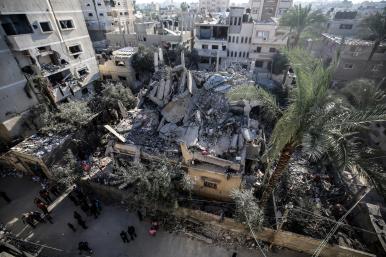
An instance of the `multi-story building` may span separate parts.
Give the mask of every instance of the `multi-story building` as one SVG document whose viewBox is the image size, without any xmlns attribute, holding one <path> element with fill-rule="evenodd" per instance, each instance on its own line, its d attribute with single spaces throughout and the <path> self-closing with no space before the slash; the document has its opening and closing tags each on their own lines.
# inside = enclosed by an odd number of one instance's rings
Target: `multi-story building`
<svg viewBox="0 0 386 257">
<path fill-rule="evenodd" d="M 202 13 L 225 12 L 228 9 L 230 0 L 200 0 L 199 3 L 199 11 Z"/>
<path fill-rule="evenodd" d="M 254 21 L 249 13 L 245 13 L 244 7 L 230 7 L 229 16 L 216 19 L 210 22 L 206 21 L 196 24 L 195 44 L 194 47 L 197 51 L 200 58 L 199 67 L 213 69 L 215 68 L 224 69 L 231 66 L 233 67 L 237 66 L 243 68 L 257 68 L 266 70 L 270 70 L 272 59 L 278 49 L 285 46 L 288 38 L 288 29 L 279 27 L 277 19 L 270 19 L 270 21 Z"/>
<path fill-rule="evenodd" d="M 375 42 L 347 37 L 345 38 L 335 35 L 324 33 L 321 40 L 317 42 L 312 42 L 309 47 L 315 57 L 322 58 L 327 62 L 336 61 L 337 63 L 334 74 L 334 80 L 338 83 L 342 83 L 361 78 L 366 78 L 378 81 L 385 77 L 386 71 L 386 44 L 383 43 L 379 46 L 370 60 L 368 60 L 374 43 Z M 339 57 L 336 55 L 339 51 Z M 336 58 L 340 58 L 337 61 Z"/>
<path fill-rule="evenodd" d="M 327 33 L 332 34 L 343 36 L 352 36 L 357 35 L 359 30 L 360 30 L 360 19 L 357 11 L 338 11 L 331 14 L 332 18 L 328 21 L 326 25 L 327 27 Z"/>
<path fill-rule="evenodd" d="M 1 37 L 0 44 L 0 68 L 0 94 L 1 98 L 0 105 L 0 121 L 4 124 L 11 119 L 18 118 L 42 98 L 40 94 L 42 85 L 33 84 L 33 78 L 40 77 L 45 84 L 44 88 L 47 96 L 54 102 L 58 102 L 70 96 L 75 96 L 84 92 L 91 82 L 99 77 L 98 69 L 92 44 L 88 33 L 79 1 L 75 0 L 60 1 L 44 0 L 27 1 L 19 0 L 2 0 L 0 4 L 0 33 Z M 14 127 L 6 127 L 12 137 L 17 135 L 16 123 Z M 21 120 L 18 124 L 22 124 Z"/>
<path fill-rule="evenodd" d="M 275 17 L 280 16 L 286 12 L 292 5 L 293 4 L 293 0 L 250 0 L 249 3 L 249 7 L 251 11 L 251 15 L 254 20 L 259 20 L 257 21 L 264 20 L 262 21 L 269 20 L 270 20 L 271 17 Z"/>
<path fill-rule="evenodd" d="M 88 31 L 96 49 L 102 48 L 106 48 L 106 32 L 116 31 L 125 34 L 134 33 L 134 24 L 135 20 L 133 2 L 130 0 L 86 0 L 81 2 L 81 4 Z"/>
</svg>

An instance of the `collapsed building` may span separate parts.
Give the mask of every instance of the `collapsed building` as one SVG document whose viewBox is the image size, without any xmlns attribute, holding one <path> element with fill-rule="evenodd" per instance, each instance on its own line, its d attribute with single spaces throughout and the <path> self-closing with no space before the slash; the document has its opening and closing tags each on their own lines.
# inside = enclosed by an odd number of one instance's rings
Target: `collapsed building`
<svg viewBox="0 0 386 257">
<path fill-rule="evenodd" d="M 224 200 L 230 200 L 230 194 L 233 189 L 242 187 L 243 176 L 245 172 L 246 163 L 256 161 L 261 153 L 261 146 L 264 142 L 264 126 L 256 120 L 249 117 L 250 112 L 252 107 L 259 104 L 243 101 L 230 103 L 225 94 L 233 88 L 245 84 L 252 83 L 246 75 L 226 73 L 211 73 L 186 70 L 184 63 L 184 58 L 182 53 L 182 64 L 173 68 L 163 65 L 162 49 L 159 53 L 155 53 L 155 72 L 149 84 L 140 90 L 138 97 L 138 103 L 136 108 L 127 112 L 124 118 L 113 128 L 108 129 L 117 136 L 118 140 L 110 143 L 110 151 L 120 156 L 130 156 L 135 160 L 164 158 L 177 163 L 182 162 L 188 173 L 195 183 L 194 191 L 203 196 Z"/>
</svg>

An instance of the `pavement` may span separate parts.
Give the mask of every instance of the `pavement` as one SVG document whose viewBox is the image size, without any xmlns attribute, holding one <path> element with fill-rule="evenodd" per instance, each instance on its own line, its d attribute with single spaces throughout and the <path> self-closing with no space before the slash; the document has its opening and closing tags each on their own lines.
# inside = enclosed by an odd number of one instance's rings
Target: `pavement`
<svg viewBox="0 0 386 257">
<path fill-rule="evenodd" d="M 0 178 L 0 188 L 7 193 L 13 201 L 8 205 L 0 198 L 0 221 L 6 224 L 7 228 L 21 239 L 45 246 L 40 249 L 43 256 L 58 257 L 80 256 L 77 247 L 79 241 L 87 241 L 95 253 L 91 256 L 100 257 L 205 257 L 231 257 L 233 252 L 238 252 L 237 257 L 264 256 L 256 250 L 240 249 L 230 249 L 206 243 L 189 237 L 181 233 L 169 233 L 160 229 L 155 237 L 148 236 L 149 222 L 140 222 L 137 217 L 120 206 L 103 206 L 102 212 L 99 218 L 88 217 L 67 198 L 63 198 L 52 210 L 53 224 L 46 223 L 38 224 L 36 230 L 24 225 L 20 219 L 21 213 L 37 209 L 33 202 L 34 197 L 38 195 L 41 186 L 27 177 L 23 178 Z M 137 238 L 129 243 L 123 243 L 119 235 L 121 230 L 127 230 L 128 225 L 132 225 L 136 228 Z M 265 256 L 276 257 L 301 257 L 307 255 L 287 250 L 281 250 L 276 253 L 270 252 Z M 80 213 L 86 221 L 88 229 L 83 229 L 77 225 L 73 217 L 74 210 Z M 73 232 L 67 225 L 68 221 L 74 224 L 77 231 Z"/>
</svg>

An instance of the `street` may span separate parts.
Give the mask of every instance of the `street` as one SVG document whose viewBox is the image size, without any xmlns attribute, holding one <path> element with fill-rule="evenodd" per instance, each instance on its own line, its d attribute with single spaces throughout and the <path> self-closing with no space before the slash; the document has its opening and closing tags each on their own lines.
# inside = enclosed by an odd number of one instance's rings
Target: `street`
<svg viewBox="0 0 386 257">
<path fill-rule="evenodd" d="M 94 252 L 93 256 L 98 257 L 181 257 L 196 257 L 200 256 L 223 257 L 232 256 L 232 252 L 237 252 L 239 257 L 264 256 L 257 251 L 241 249 L 229 249 L 205 243 L 188 237 L 182 234 L 171 233 L 160 230 L 155 237 L 149 236 L 148 231 L 150 226 L 149 222 L 140 222 L 136 215 L 128 212 L 120 206 L 103 206 L 102 214 L 97 219 L 87 216 L 67 198 L 57 205 L 52 212 L 54 224 L 47 223 L 39 224 L 33 229 L 23 224 L 20 219 L 22 212 L 37 210 L 32 200 L 37 195 L 41 185 L 26 178 L 1 178 L 0 187 L 5 190 L 12 200 L 11 204 L 6 204 L 1 198 L 0 203 L 0 220 L 16 235 L 23 239 L 51 247 L 56 249 L 44 248 L 41 253 L 44 256 L 57 257 L 64 256 L 80 256 L 77 249 L 79 241 L 87 241 Z M 137 238 L 129 243 L 123 243 L 119 234 L 122 230 L 127 230 L 128 225 L 132 225 L 136 228 Z M 266 256 L 284 256 L 289 257 L 306 256 L 299 253 L 287 250 L 281 250 L 277 254 L 271 252 Z M 86 221 L 88 229 L 82 229 L 76 222 L 73 217 L 74 210 L 81 214 Z M 77 232 L 71 231 L 67 225 L 68 221 L 74 224 Z"/>
</svg>

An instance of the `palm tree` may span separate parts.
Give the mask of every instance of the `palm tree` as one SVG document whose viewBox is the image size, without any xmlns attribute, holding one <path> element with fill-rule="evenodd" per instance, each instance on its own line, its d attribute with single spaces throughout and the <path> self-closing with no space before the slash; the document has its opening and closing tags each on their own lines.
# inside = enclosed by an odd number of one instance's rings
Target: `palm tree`
<svg viewBox="0 0 386 257">
<path fill-rule="evenodd" d="M 386 39 L 386 8 L 385 8 L 382 13 L 378 12 L 375 14 L 365 18 L 362 23 L 362 25 L 371 31 L 372 36 L 375 40 L 370 54 L 368 58 L 369 62 L 371 60 L 375 52 L 382 41 Z"/>
<path fill-rule="evenodd" d="M 285 26 L 290 26 L 290 31 L 294 33 L 294 38 L 293 47 L 297 46 L 299 42 L 300 37 L 303 31 L 307 29 L 312 25 L 319 23 L 325 22 L 326 18 L 320 10 L 311 11 L 311 4 L 304 7 L 300 4 L 290 9 L 281 17 L 280 21 L 280 25 Z"/>
<path fill-rule="evenodd" d="M 294 49 L 287 53 L 296 76 L 296 86 L 291 93 L 292 97 L 290 104 L 282 114 L 275 126 L 270 139 L 268 152 L 266 154 L 270 169 L 273 161 L 279 156 L 275 169 L 267 177 L 259 206 L 264 207 L 287 167 L 293 153 L 300 148 L 312 159 L 319 159 L 327 155 L 340 170 L 357 162 L 360 151 L 355 133 L 370 123 L 386 120 L 386 102 L 381 105 L 365 105 L 360 109 L 345 108 L 343 101 L 336 97 L 330 97 L 328 90 L 330 86 L 333 66 L 324 68 L 322 62 L 311 57 L 303 50 Z"/>
</svg>

